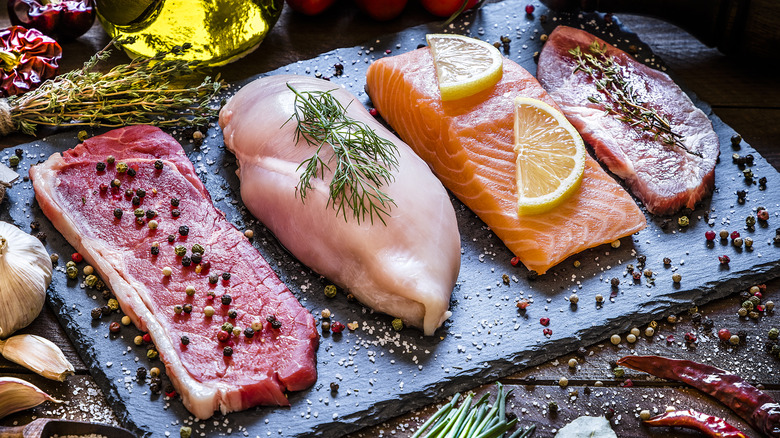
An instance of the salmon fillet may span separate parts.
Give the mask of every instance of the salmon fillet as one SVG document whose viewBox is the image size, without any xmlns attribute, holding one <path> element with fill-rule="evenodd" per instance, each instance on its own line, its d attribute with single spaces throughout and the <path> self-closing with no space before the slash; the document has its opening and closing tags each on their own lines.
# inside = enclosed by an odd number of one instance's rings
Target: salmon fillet
<svg viewBox="0 0 780 438">
<path fill-rule="evenodd" d="M 624 180 L 630 189 L 643 203 L 650 213 L 659 215 L 672 214 L 685 207 L 692 208 L 713 191 L 715 166 L 719 151 L 719 141 L 709 119 L 667 75 L 635 61 L 632 56 L 608 44 L 585 31 L 560 25 L 551 34 L 540 55 L 537 74 L 540 82 L 562 109 L 569 120 L 593 148 L 597 157 L 612 172 Z M 668 120 L 672 132 L 682 136 L 681 142 L 688 150 L 697 154 L 689 153 L 677 145 L 669 145 L 652 133 L 639 131 L 614 115 L 606 113 L 602 104 L 591 101 L 605 99 L 604 93 L 598 89 L 593 79 L 583 71 L 574 72 L 578 62 L 568 51 L 579 46 L 583 53 L 589 53 L 589 46 L 594 40 L 606 46 L 606 54 L 612 58 L 637 98 L 647 108 L 656 111 Z"/>
<path fill-rule="evenodd" d="M 447 188 L 480 217 L 528 269 L 541 274 L 568 257 L 589 248 L 633 234 L 646 226 L 645 217 L 630 195 L 607 174 L 592 158 L 588 157 L 581 187 L 570 198 L 550 212 L 532 216 L 517 217 L 516 170 L 513 133 L 514 121 L 514 98 L 521 95 L 542 100 L 557 108 L 555 103 L 530 73 L 510 60 L 504 58 L 503 77 L 495 86 L 469 97 L 449 102 L 441 102 L 431 53 L 427 47 L 375 61 L 367 71 L 367 89 L 374 105 L 381 115 L 431 168 Z"/>
</svg>

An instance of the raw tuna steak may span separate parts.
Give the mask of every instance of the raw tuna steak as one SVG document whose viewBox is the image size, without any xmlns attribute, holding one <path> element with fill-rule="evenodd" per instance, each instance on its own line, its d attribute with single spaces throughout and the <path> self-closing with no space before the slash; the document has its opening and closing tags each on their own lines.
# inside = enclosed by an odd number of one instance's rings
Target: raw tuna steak
<svg viewBox="0 0 780 438">
<path fill-rule="evenodd" d="M 62 154 L 56 154 L 30 170 L 37 200 L 46 216 L 114 291 L 122 309 L 140 329 L 150 334 L 171 379 L 186 407 L 200 419 L 210 418 L 216 409 L 224 413 L 261 405 L 289 405 L 284 391 L 305 389 L 316 381 L 315 352 L 319 341 L 312 316 L 300 304 L 242 233 L 234 228 L 215 207 L 180 145 L 171 137 L 153 126 L 121 128 L 91 139 Z M 237 335 L 223 330 L 224 322 L 241 329 Z M 214 309 L 213 317 L 208 315 L 207 306 Z M 115 158 L 114 164 L 107 163 L 109 155 Z M 194 294 L 186 292 L 189 286 L 194 287 Z M 255 327 L 254 333 L 243 331 Z"/>
<path fill-rule="evenodd" d="M 652 214 L 672 214 L 684 207 L 692 208 L 712 191 L 714 184 L 714 169 L 719 152 L 719 141 L 708 118 L 667 75 L 635 61 L 631 56 L 584 31 L 560 25 L 551 34 L 540 55 L 537 75 L 541 84 L 550 94 L 582 136 L 593 148 L 598 159 L 606 165 L 610 171 L 625 180 L 633 194 L 641 200 Z M 672 132 L 678 136 L 680 144 L 669 143 L 667 135 L 656 135 L 657 131 L 642 131 L 614 114 L 608 114 L 600 101 L 608 100 L 607 92 L 598 89 L 594 79 L 589 73 L 580 69 L 576 71 L 578 60 L 569 51 L 578 47 L 583 56 L 593 55 L 590 47 L 595 41 L 607 51 L 599 59 L 612 59 L 617 78 L 621 78 L 646 110 L 655 111 L 668 122 Z M 594 77 L 602 82 L 605 76 L 597 70 Z M 636 126 L 648 126 L 644 123 Z"/>
</svg>

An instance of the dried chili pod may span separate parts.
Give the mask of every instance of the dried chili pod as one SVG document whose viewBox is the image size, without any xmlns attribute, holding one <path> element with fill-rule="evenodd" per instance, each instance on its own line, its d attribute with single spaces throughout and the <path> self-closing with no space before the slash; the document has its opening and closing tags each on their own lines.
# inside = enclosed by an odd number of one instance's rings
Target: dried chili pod
<svg viewBox="0 0 780 438">
<path fill-rule="evenodd" d="M 776 403 L 770 396 L 754 387 L 738 376 L 708 365 L 686 360 L 670 359 L 658 356 L 627 356 L 618 360 L 617 364 L 648 373 L 661 378 L 685 383 L 716 398 L 755 428 L 768 436 L 775 437 L 780 437 L 780 404 Z"/>
<path fill-rule="evenodd" d="M 78 38 L 90 29 L 95 19 L 95 10 L 92 0 L 62 0 L 58 1 L 44 0 L 8 0 L 7 5 L 9 17 L 12 24 L 37 29 L 43 33 L 58 40 L 66 40 Z"/>
<path fill-rule="evenodd" d="M 62 54 L 62 50 L 58 43 L 51 38 L 34 29 L 28 30 L 20 26 L 13 26 L 0 31 L 0 94 L 4 97 L 23 93 L 36 88 L 44 81 L 55 76 L 58 70 L 58 61 Z"/>
<path fill-rule="evenodd" d="M 698 430 L 710 437 L 717 438 L 747 438 L 745 434 L 721 418 L 705 414 L 691 409 L 686 411 L 681 410 L 671 411 L 649 419 L 643 422 L 644 426 L 657 427 L 667 426 L 680 427 Z"/>
</svg>

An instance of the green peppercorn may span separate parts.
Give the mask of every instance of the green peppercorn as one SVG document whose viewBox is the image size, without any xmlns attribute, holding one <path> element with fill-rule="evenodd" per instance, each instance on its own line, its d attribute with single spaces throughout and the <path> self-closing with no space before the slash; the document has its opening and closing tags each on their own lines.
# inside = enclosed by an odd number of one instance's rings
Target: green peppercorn
<svg viewBox="0 0 780 438">
<path fill-rule="evenodd" d="M 754 295 L 750 297 L 749 296 L 748 301 L 752 302 L 754 306 L 756 306 L 761 303 L 761 299 L 757 296 Z"/>
<path fill-rule="evenodd" d="M 143 209 L 139 208 L 134 210 L 134 216 L 138 218 L 143 218 L 145 214 L 145 212 Z"/>
<path fill-rule="evenodd" d="M 337 294 L 337 289 L 335 285 L 327 285 L 324 290 L 325 296 L 329 298 L 334 298 Z"/>
<path fill-rule="evenodd" d="M 231 332 L 233 331 L 234 326 L 229 322 L 225 322 L 221 327 L 222 330 L 230 333 Z"/>
<path fill-rule="evenodd" d="M 748 317 L 755 320 L 759 318 L 760 316 L 760 314 L 756 311 L 751 311 L 748 313 Z"/>
<path fill-rule="evenodd" d="M 780 337 L 780 330 L 779 330 L 776 328 L 771 328 L 768 333 L 768 335 L 769 339 L 774 340 L 778 338 L 779 335 Z"/>
<path fill-rule="evenodd" d="M 738 310 L 738 314 L 740 317 L 744 317 L 748 315 L 748 311 L 746 308 L 742 307 L 741 306 Z"/>
<path fill-rule="evenodd" d="M 159 170 L 163 169 L 163 161 L 158 159 L 158 160 L 155 161 L 154 165 L 155 169 Z"/>
<path fill-rule="evenodd" d="M 181 257 L 185 255 L 186 255 L 187 251 L 185 247 L 182 245 L 177 245 L 174 247 L 174 251 L 177 256 Z"/>
<path fill-rule="evenodd" d="M 392 322 L 392 326 L 395 331 L 401 331 L 404 327 L 403 321 L 399 318 L 395 318 Z"/>
<path fill-rule="evenodd" d="M 192 431 L 191 427 L 185 426 L 181 426 L 180 429 L 180 438 L 191 438 L 192 432 Z"/>
<path fill-rule="evenodd" d="M 156 359 L 159 355 L 158 351 L 152 348 L 152 349 L 147 350 L 147 358 L 151 360 L 152 360 Z"/>
<path fill-rule="evenodd" d="M 107 305 L 108 307 L 112 312 L 117 311 L 118 311 L 120 307 L 118 301 L 114 298 L 112 298 L 107 301 Z"/>
<path fill-rule="evenodd" d="M 689 225 L 690 223 L 690 218 L 689 220 L 688 216 L 680 216 L 678 219 L 678 225 L 682 227 L 685 227 Z"/>
<path fill-rule="evenodd" d="M 613 369 L 613 374 L 616 378 L 620 378 L 624 377 L 625 373 L 625 370 L 621 367 L 616 367 L 614 368 Z"/>
<path fill-rule="evenodd" d="M 78 268 L 74 267 L 68 267 L 66 270 L 66 274 L 69 279 L 76 279 L 79 273 Z"/>
<path fill-rule="evenodd" d="M 98 280 L 98 278 L 94 275 L 89 275 L 85 278 L 84 282 L 87 287 L 93 288 L 96 284 Z"/>
<path fill-rule="evenodd" d="M 14 167 L 14 168 L 18 166 L 20 162 L 20 158 L 18 156 L 14 155 L 13 155 L 9 157 L 9 163 L 10 167 Z"/>
<path fill-rule="evenodd" d="M 123 215 L 123 211 L 119 208 L 115 208 L 113 212 L 115 218 L 120 220 Z"/>
<path fill-rule="evenodd" d="M 205 251 L 204 247 L 202 245 L 198 244 L 194 244 L 192 247 L 191 252 L 194 253 L 198 253 L 203 254 Z"/>
<path fill-rule="evenodd" d="M 744 308 L 748 310 L 749 311 L 753 310 L 754 306 L 754 303 L 751 301 L 747 300 L 742 303 L 742 308 Z"/>
<path fill-rule="evenodd" d="M 109 165 L 113 165 L 115 162 L 115 157 L 111 155 L 109 155 L 106 160 Z"/>
<path fill-rule="evenodd" d="M 123 162 L 119 162 L 116 166 L 116 169 L 118 173 L 126 173 L 128 169 L 128 165 L 127 164 Z"/>
<path fill-rule="evenodd" d="M 756 218 L 752 215 L 748 215 L 745 220 L 747 226 L 749 227 L 753 227 L 756 223 Z"/>
</svg>

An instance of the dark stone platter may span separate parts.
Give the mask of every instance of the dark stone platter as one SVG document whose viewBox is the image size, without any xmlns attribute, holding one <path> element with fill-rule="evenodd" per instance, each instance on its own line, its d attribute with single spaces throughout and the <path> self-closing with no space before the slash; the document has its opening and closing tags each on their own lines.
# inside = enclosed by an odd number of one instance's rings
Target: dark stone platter
<svg viewBox="0 0 780 438">
<path fill-rule="evenodd" d="M 601 340 L 615 333 L 729 294 L 780 275 L 780 248 L 773 243 L 780 204 L 780 174 L 749 146 L 732 147 L 730 139 L 735 132 L 716 117 L 705 103 L 691 98 L 710 118 L 721 141 L 721 160 L 716 169 L 716 190 L 711 199 L 690 215 L 690 226 L 678 227 L 678 217 L 648 217 L 648 227 L 615 247 L 606 245 L 575 255 L 535 280 L 525 268 L 510 265 L 511 253 L 473 213 L 453 198 L 462 239 L 463 256 L 460 277 L 451 299 L 452 318 L 433 337 L 424 337 L 416 330 L 393 331 L 390 317 L 374 313 L 342 295 L 328 300 L 321 291 L 329 283 L 296 261 L 245 209 L 240 199 L 234 157 L 225 151 L 219 128 L 210 128 L 202 145 L 195 147 L 187 133 L 175 132 L 218 206 L 239 229 L 254 229 L 254 244 L 283 280 L 319 321 L 320 309 L 329 308 L 338 322 L 359 322 L 358 330 L 322 335 L 318 356 L 319 381 L 311 389 L 290 394 L 291 408 L 257 408 L 196 422 L 178 399 L 150 394 L 148 382 L 136 382 L 136 368 L 162 365 L 146 358 L 146 349 L 132 343 L 139 332 L 129 326 L 116 335 L 109 335 L 108 324 L 121 318 L 120 313 L 93 322 L 89 310 L 106 303 L 101 294 L 65 277 L 64 261 L 74 251 L 40 211 L 29 181 L 18 181 L 7 193 L 8 199 L 0 208 L 0 219 L 10 220 L 28 232 L 32 221 L 39 221 L 49 251 L 62 257 L 48 294 L 50 304 L 125 426 L 149 437 L 177 436 L 181 425 L 191 425 L 195 436 L 337 436 L 382 421 L 466 389 L 472 388 Z M 539 6 L 533 16 L 524 14 L 525 3 L 510 0 L 487 6 L 447 29 L 493 42 L 505 34 L 512 39 L 505 55 L 535 73 L 534 53 L 541 48 L 540 36 L 560 23 L 581 27 L 626 50 L 632 45 L 639 60 L 663 69 L 648 47 L 614 21 L 607 24 L 600 15 L 555 16 Z M 327 77 L 356 94 L 368 105 L 363 76 L 372 59 L 417 48 L 426 33 L 441 32 L 437 24 L 419 26 L 354 48 L 339 49 L 268 73 L 290 73 Z M 25 154 L 18 171 L 26 176 L 30 165 L 77 144 L 75 129 L 22 146 Z M 753 249 L 735 248 L 727 240 L 706 244 L 704 231 L 735 230 L 754 241 Z M 742 170 L 729 157 L 734 153 L 754 155 L 754 181 L 766 176 L 770 191 L 744 181 Z M 635 282 L 625 269 L 642 255 L 654 276 Z M 744 219 L 760 206 L 766 206 L 772 214 L 768 222 L 747 230 Z M 549 317 L 552 336 L 544 336 L 539 318 Z M 519 312 L 515 303 L 521 298 L 533 301 L 526 311 Z M 746 204 L 737 204 L 736 190 L 749 191 Z M 719 265 L 718 256 L 724 254 L 731 258 L 730 265 Z M 344 65 L 344 75 L 334 76 L 336 63 Z M 580 296 L 577 306 L 567 300 L 574 291 Z M 672 273 L 682 274 L 681 284 L 672 283 Z M 609 285 L 613 276 L 621 281 L 617 290 Z M 603 305 L 596 305 L 595 295 L 607 297 Z M 664 257 L 671 258 L 671 266 L 663 266 Z M 331 382 L 339 385 L 338 392 L 331 391 Z M 8 150 L 0 158 L 7 162 Z"/>
</svg>

